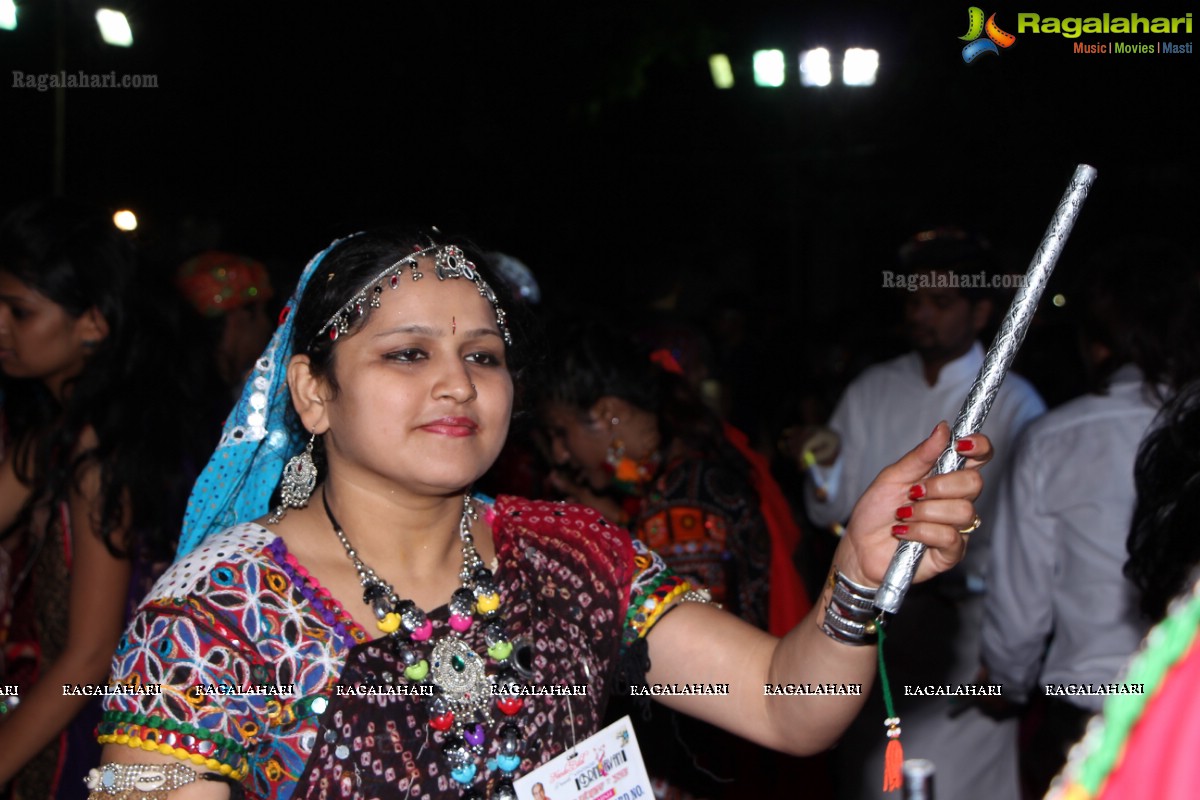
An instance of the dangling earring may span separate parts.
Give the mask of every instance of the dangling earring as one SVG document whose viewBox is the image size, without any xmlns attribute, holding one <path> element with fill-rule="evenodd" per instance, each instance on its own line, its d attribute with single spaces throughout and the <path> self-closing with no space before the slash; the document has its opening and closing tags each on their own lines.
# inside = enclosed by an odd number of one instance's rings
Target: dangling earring
<svg viewBox="0 0 1200 800">
<path fill-rule="evenodd" d="M 627 470 L 630 460 L 625 458 L 625 449 L 623 441 L 615 436 L 615 431 L 606 450 L 605 462 L 609 472 L 619 480 L 625 480 L 628 476 L 622 473 L 622 467 L 625 466 Z M 611 420 L 611 425 L 614 429 L 620 422 L 619 417 L 613 416 Z"/>
<path fill-rule="evenodd" d="M 653 453 L 643 461 L 637 461 L 627 456 L 624 442 L 614 435 L 605 452 L 605 467 L 612 479 L 612 488 L 621 494 L 633 496 L 641 494 L 643 486 L 656 475 L 660 461 L 660 453 Z M 611 422 L 615 427 L 619 422 L 619 418 L 613 417 Z"/>
<path fill-rule="evenodd" d="M 280 504 L 268 518 L 269 524 L 278 524 L 289 508 L 305 508 L 316 486 L 317 476 L 317 468 L 312 457 L 316 433 L 314 432 L 303 451 L 289 459 L 282 472 L 280 491 Z"/>
<path fill-rule="evenodd" d="M 605 469 L 611 476 L 613 489 L 622 494 L 629 495 L 639 495 L 644 485 L 656 475 L 661 456 L 655 452 L 643 461 L 637 461 L 625 455 L 625 446 L 621 440 L 614 438 L 606 450 L 605 461 Z"/>
<path fill-rule="evenodd" d="M 628 461 L 624 456 L 625 448 L 623 442 L 619 439 L 613 438 L 608 446 L 606 450 L 605 459 L 606 464 L 612 474 L 616 475 L 624 462 Z"/>
</svg>

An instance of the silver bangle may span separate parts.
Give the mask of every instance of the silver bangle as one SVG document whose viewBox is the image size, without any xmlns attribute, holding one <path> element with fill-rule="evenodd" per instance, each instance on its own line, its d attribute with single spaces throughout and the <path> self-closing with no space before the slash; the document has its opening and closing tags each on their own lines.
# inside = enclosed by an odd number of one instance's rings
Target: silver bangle
<svg viewBox="0 0 1200 800">
<path fill-rule="evenodd" d="M 848 610 L 873 613 L 874 605 L 874 595 L 868 596 L 855 594 L 842 583 L 835 582 L 833 590 L 833 600 Z"/>
<path fill-rule="evenodd" d="M 856 595 L 863 596 L 873 600 L 878 592 L 878 587 L 871 587 L 856 583 L 848 578 L 834 565 L 831 569 L 830 582 L 835 587 L 840 584 L 848 591 Z"/>
<path fill-rule="evenodd" d="M 826 609 L 821 628 L 826 635 L 843 644 L 861 646 L 875 643 L 880 622 L 875 611 L 874 602 L 877 589 L 859 584 L 848 579 L 834 566 L 831 570 L 829 581 L 833 593 Z"/>
<path fill-rule="evenodd" d="M 839 643 L 850 646 L 869 646 L 874 644 L 878 641 L 873 635 L 857 634 L 841 630 L 827 622 L 822 624 L 822 631 L 833 640 Z"/>
</svg>

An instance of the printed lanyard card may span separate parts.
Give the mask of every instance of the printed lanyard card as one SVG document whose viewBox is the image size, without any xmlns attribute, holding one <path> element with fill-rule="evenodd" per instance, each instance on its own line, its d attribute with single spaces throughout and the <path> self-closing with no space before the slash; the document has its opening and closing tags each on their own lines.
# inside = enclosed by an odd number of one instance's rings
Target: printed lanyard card
<svg viewBox="0 0 1200 800">
<path fill-rule="evenodd" d="M 626 716 L 514 782 L 518 800 L 653 800 L 653 794 L 630 718 Z"/>
</svg>

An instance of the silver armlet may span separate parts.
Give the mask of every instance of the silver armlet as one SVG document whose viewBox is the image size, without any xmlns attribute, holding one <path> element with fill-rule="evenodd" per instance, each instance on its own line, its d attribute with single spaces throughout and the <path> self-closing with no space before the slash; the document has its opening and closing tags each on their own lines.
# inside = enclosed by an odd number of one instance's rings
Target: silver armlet
<svg viewBox="0 0 1200 800">
<path fill-rule="evenodd" d="M 183 763 L 161 764 L 131 764 L 112 763 L 90 770 L 84 781 L 89 791 L 89 800 L 102 800 L 109 797 L 128 797 L 130 792 L 137 791 L 147 800 L 161 798 L 165 800 L 168 792 L 201 779 L 201 775 Z"/>
</svg>

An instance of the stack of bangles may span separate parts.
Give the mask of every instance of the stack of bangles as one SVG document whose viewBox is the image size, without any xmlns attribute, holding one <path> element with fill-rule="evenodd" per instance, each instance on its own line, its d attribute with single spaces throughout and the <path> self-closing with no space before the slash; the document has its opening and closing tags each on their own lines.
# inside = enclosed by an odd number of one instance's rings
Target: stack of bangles
<svg viewBox="0 0 1200 800">
<path fill-rule="evenodd" d="M 874 605 L 877 589 L 858 584 L 850 580 L 837 569 L 835 564 L 830 571 L 829 582 L 832 589 L 832 595 L 821 626 L 824 633 L 836 641 L 848 645 L 859 646 L 876 644 L 879 622 Z"/>
</svg>

